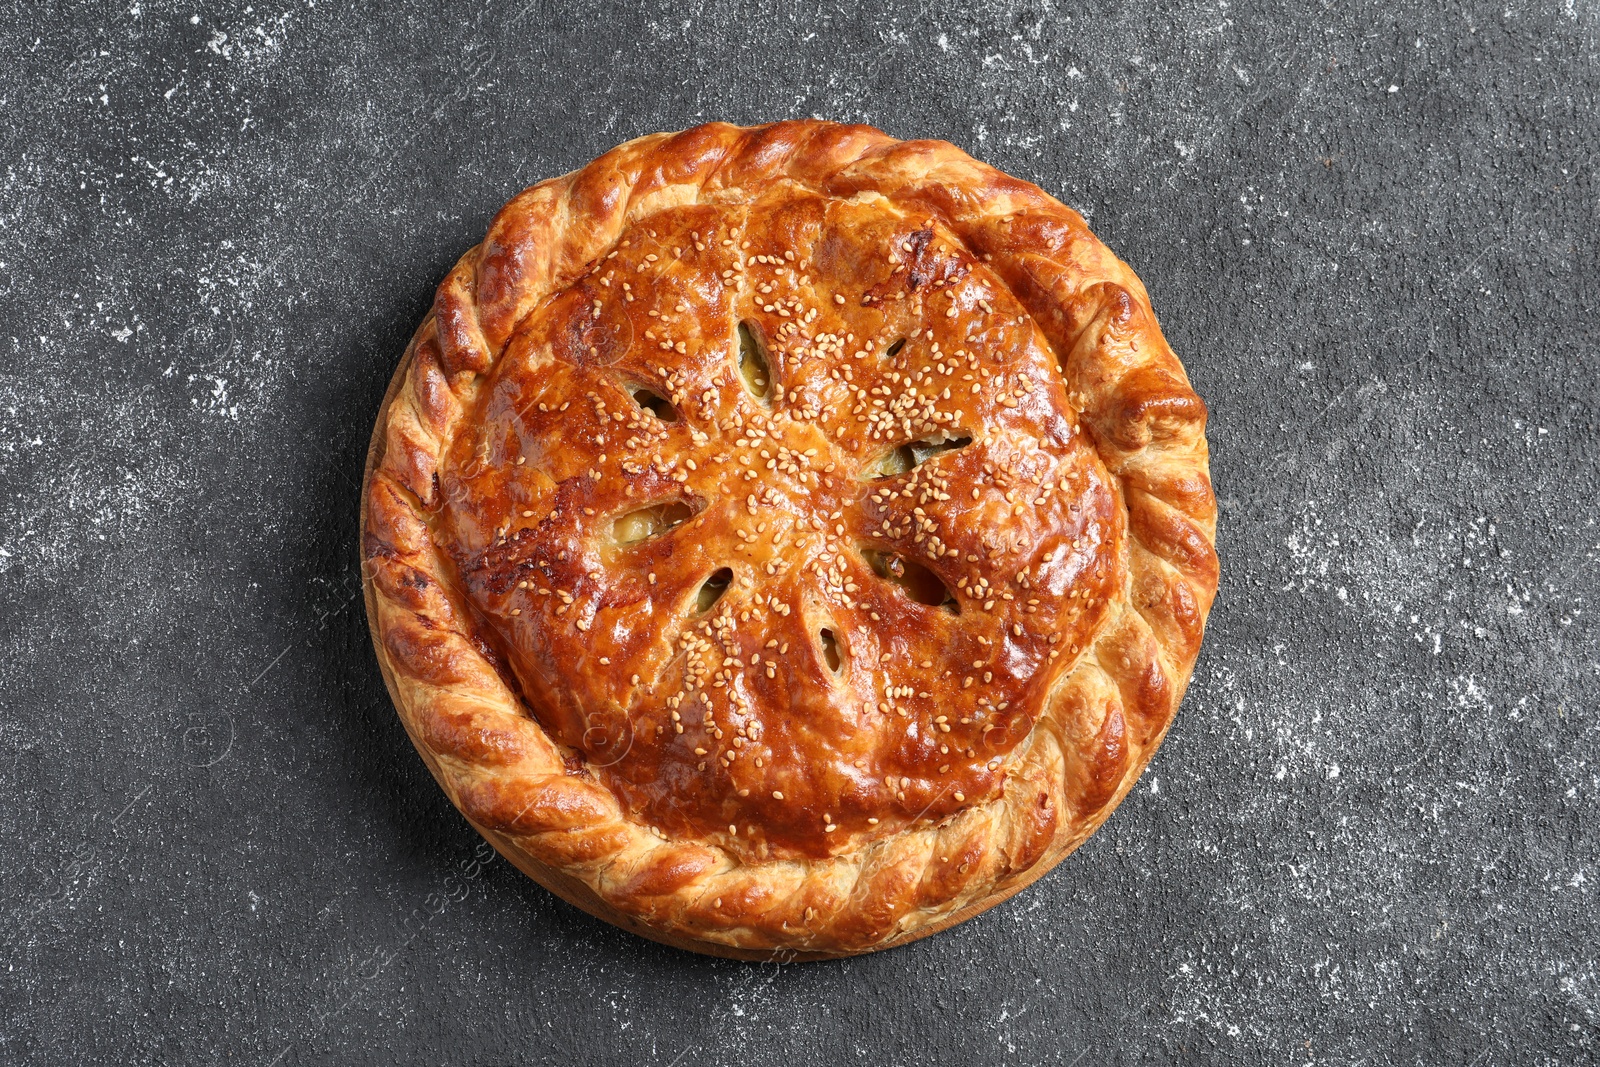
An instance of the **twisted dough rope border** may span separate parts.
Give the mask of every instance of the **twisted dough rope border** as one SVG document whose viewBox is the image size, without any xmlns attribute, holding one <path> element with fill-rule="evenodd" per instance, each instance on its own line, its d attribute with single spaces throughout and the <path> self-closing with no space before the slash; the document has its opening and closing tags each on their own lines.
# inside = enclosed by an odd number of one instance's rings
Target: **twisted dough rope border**
<svg viewBox="0 0 1600 1067">
<path fill-rule="evenodd" d="M 1073 212 L 1032 185 L 1002 174 L 944 142 L 896 140 L 874 129 L 807 120 L 750 128 L 718 124 L 631 140 L 578 171 L 524 190 L 497 215 L 485 240 L 456 263 L 409 346 L 378 418 L 363 491 L 363 581 L 379 663 L 406 729 L 442 788 L 473 825 L 524 871 L 571 903 L 651 938 L 698 951 L 747 958 L 822 958 L 882 949 L 943 929 L 1001 901 L 1043 874 L 1094 831 L 1134 783 L 1165 734 L 1190 677 L 1219 577 L 1203 406 L 1162 336 L 1142 285 Z M 1029 737 L 1011 754 L 1003 793 L 938 825 L 900 832 L 826 860 L 741 863 L 715 846 L 676 842 L 626 818 L 614 796 L 591 776 L 569 772 L 568 756 L 525 711 L 476 639 L 472 612 L 430 536 L 427 516 L 438 502 L 437 470 L 478 387 L 524 317 L 610 251 L 625 229 L 663 210 L 778 180 L 833 198 L 871 192 L 934 217 L 1007 285 L 1048 340 L 1125 509 L 1124 590 L 1076 666 L 1059 679 Z"/>
</svg>

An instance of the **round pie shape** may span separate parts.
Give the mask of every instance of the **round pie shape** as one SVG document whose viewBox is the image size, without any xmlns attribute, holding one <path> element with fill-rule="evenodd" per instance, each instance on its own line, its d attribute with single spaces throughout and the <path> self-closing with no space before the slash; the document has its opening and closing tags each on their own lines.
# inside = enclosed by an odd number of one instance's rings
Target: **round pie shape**
<svg viewBox="0 0 1600 1067">
<path fill-rule="evenodd" d="M 601 918 L 670 945 L 742 958 L 824 958 L 882 949 L 937 931 L 994 905 L 1049 870 L 1099 825 L 1131 787 L 1165 734 L 1190 676 L 1219 576 L 1203 407 L 1162 336 L 1141 283 L 1066 206 L 938 141 L 901 142 L 870 128 L 803 120 L 747 129 L 723 124 L 641 138 L 514 198 L 442 283 L 394 378 L 374 429 L 363 492 L 363 579 L 377 657 L 408 734 L 455 806 L 508 858 L 555 893 Z"/>
</svg>

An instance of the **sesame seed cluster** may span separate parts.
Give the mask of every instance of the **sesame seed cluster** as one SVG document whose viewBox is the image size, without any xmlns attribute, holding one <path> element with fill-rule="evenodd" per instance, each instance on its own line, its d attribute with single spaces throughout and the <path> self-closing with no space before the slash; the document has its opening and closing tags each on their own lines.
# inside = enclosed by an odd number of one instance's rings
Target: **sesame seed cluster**
<svg viewBox="0 0 1600 1067">
<path fill-rule="evenodd" d="M 1004 787 L 1006 760 L 1035 724 L 1056 680 L 1088 649 L 1126 575 L 1123 509 L 1043 332 L 996 273 L 931 216 L 871 195 L 831 196 L 777 182 L 749 195 L 739 188 L 646 215 L 525 317 L 485 381 L 437 474 L 443 506 L 432 528 L 488 630 L 484 639 L 532 715 L 635 815 L 665 837 L 699 837 L 747 860 L 829 856 L 993 799 Z"/>
</svg>

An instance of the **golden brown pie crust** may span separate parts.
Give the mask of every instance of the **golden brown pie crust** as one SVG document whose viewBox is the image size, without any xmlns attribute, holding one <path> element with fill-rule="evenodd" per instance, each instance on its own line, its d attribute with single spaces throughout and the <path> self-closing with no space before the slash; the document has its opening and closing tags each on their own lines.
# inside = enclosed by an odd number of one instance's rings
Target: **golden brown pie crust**
<svg viewBox="0 0 1600 1067">
<path fill-rule="evenodd" d="M 363 493 L 363 577 L 377 657 L 410 737 L 455 805 L 503 853 L 556 894 L 613 923 L 681 948 L 741 958 L 825 958 L 896 946 L 981 912 L 1045 873 L 1104 821 L 1159 746 L 1189 680 L 1219 576 L 1202 404 L 1162 336 L 1141 283 L 1066 206 L 938 141 L 900 142 L 870 128 L 803 120 L 747 129 L 721 124 L 641 138 L 514 198 L 445 280 L 406 353 L 377 420 Z"/>
</svg>

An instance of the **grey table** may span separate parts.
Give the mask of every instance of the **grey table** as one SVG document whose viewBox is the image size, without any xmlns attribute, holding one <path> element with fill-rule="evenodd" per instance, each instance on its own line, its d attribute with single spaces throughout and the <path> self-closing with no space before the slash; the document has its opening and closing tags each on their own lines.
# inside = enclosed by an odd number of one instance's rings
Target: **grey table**
<svg viewBox="0 0 1600 1067">
<path fill-rule="evenodd" d="M 446 12 L 415 2 L 373 11 L 333 0 L 207 5 L 128 0 L 74 7 L 16 4 L 0 20 L 0 874 L 0 1063 L 342 1064 L 1272 1063 L 1571 1064 L 1600 1058 L 1600 659 L 1597 182 L 1600 11 L 1594 1 L 1387 5 L 1131 2 L 855 5 L 694 3 L 666 10 L 489 2 Z M 643 131 L 816 114 L 954 142 L 1070 202 L 1140 274 L 1211 413 L 1224 583 L 1185 709 L 1140 786 L 1096 839 L 1028 893 L 951 933 L 879 956 L 829 964 L 757 966 L 697 958 L 626 936 L 559 903 L 489 853 L 431 783 L 391 710 L 368 646 L 355 558 L 357 482 L 376 402 L 435 284 L 510 194 Z"/>
</svg>

